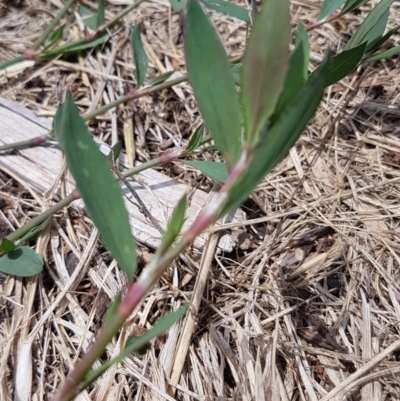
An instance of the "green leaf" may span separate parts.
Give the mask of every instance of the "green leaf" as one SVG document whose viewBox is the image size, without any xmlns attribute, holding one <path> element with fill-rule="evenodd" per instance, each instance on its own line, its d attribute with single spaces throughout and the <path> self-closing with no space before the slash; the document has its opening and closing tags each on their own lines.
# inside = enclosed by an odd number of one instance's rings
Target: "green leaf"
<svg viewBox="0 0 400 401">
<path fill-rule="evenodd" d="M 62 55 L 74 53 L 88 49 L 94 48 L 101 44 L 105 43 L 109 39 L 109 35 L 103 35 L 90 40 L 82 39 L 71 43 L 60 46 L 50 51 L 45 52 L 39 59 L 44 60 L 50 59 L 57 56 Z"/>
<path fill-rule="evenodd" d="M 342 10 L 342 15 L 353 11 L 365 4 L 370 0 L 347 0 L 347 1 L 345 4 L 345 5 Z"/>
<path fill-rule="evenodd" d="M 396 46 L 388 50 L 368 58 L 366 61 L 376 61 L 393 57 L 395 55 L 400 53 L 400 46 Z"/>
<path fill-rule="evenodd" d="M 16 276 L 21 277 L 30 277 L 35 275 L 41 272 L 43 267 L 43 262 L 39 255 L 30 248 L 25 246 L 22 246 L 15 249 L 0 257 L 0 271 L 7 274 Z"/>
<path fill-rule="evenodd" d="M 250 24 L 250 20 L 249 11 L 245 8 L 229 1 L 219 0 L 202 0 L 202 2 L 206 7 L 210 9 L 224 14 L 233 17 Z"/>
<path fill-rule="evenodd" d="M 131 337 L 124 348 L 118 356 L 105 363 L 95 370 L 91 372 L 79 388 L 84 389 L 105 372 L 108 368 L 117 363 L 121 362 L 133 352 L 142 349 L 142 347 L 147 345 L 150 340 L 155 337 L 160 335 L 166 331 L 174 324 L 183 317 L 187 310 L 188 305 L 183 305 L 176 311 L 165 315 L 158 320 L 153 327 L 140 337 Z"/>
<path fill-rule="evenodd" d="M 105 20 L 105 13 L 104 4 L 104 0 L 99 0 L 98 8 L 97 13 L 96 28 L 97 28 L 104 24 Z"/>
<path fill-rule="evenodd" d="M 148 58 L 143 45 L 141 38 L 140 32 L 141 28 L 139 23 L 132 31 L 130 40 L 136 69 L 135 71 L 136 73 L 137 86 L 139 87 L 143 84 L 147 70 L 148 66 Z"/>
<path fill-rule="evenodd" d="M 3 238 L 0 245 L 0 252 L 4 252 L 6 253 L 11 251 L 15 249 L 15 245 L 14 242 L 11 241 L 6 238 Z"/>
<path fill-rule="evenodd" d="M 276 121 L 289 104 L 291 103 L 301 90 L 308 78 L 309 52 L 308 35 L 303 25 L 299 25 L 296 36 L 296 41 L 295 46 L 290 56 L 289 69 L 285 79 L 284 88 L 280 95 L 272 120 Z"/>
<path fill-rule="evenodd" d="M 120 292 L 118 292 L 114 299 L 113 299 L 106 312 L 104 320 L 103 326 L 105 326 L 109 323 L 111 318 L 116 314 L 117 309 L 122 297 L 122 293 Z"/>
<path fill-rule="evenodd" d="M 251 192 L 262 180 L 287 154 L 305 128 L 308 122 L 315 113 L 322 98 L 329 70 L 330 58 L 328 54 L 321 66 L 313 73 L 295 100 L 289 106 L 278 121 L 267 134 L 264 140 L 256 147 L 254 155 L 247 172 L 241 176 L 231 191 L 229 198 L 221 213 L 223 215 L 241 204 Z"/>
<path fill-rule="evenodd" d="M 110 159 L 111 162 L 114 163 L 117 161 L 122 149 L 122 143 L 120 140 L 118 143 L 117 141 L 111 149 L 111 151 L 109 155 Z"/>
<path fill-rule="evenodd" d="M 329 16 L 336 11 L 344 4 L 346 0 L 324 0 L 324 2 L 321 7 L 320 12 L 318 16 L 317 21 L 323 20 L 325 18 Z"/>
<path fill-rule="evenodd" d="M 327 84 L 329 86 L 339 81 L 345 77 L 353 70 L 354 70 L 363 57 L 366 46 L 366 42 L 356 47 L 346 50 L 340 53 L 331 59 L 331 64 Z"/>
<path fill-rule="evenodd" d="M 164 234 L 158 251 L 162 254 L 172 245 L 176 238 L 179 234 L 184 222 L 186 209 L 187 201 L 186 195 L 181 198 L 174 210 L 170 219 L 166 230 Z"/>
<path fill-rule="evenodd" d="M 50 36 L 47 42 L 46 41 L 45 50 L 46 50 L 53 46 L 54 45 L 59 41 L 62 39 L 65 24 L 55 30 Z"/>
<path fill-rule="evenodd" d="M 162 83 L 166 81 L 175 71 L 169 71 L 165 73 L 158 76 L 151 80 L 149 85 L 152 86 L 154 86 Z"/>
<path fill-rule="evenodd" d="M 46 228 L 50 221 L 50 217 L 49 217 L 41 223 L 30 230 L 19 238 L 17 242 L 19 244 L 23 243 L 29 240 L 34 238 L 39 234 Z"/>
<path fill-rule="evenodd" d="M 283 88 L 289 63 L 290 21 L 288 0 L 267 0 L 264 4 L 256 20 L 246 48 L 242 66 L 242 101 L 245 129 L 245 138 L 248 145 L 253 146 L 258 142 L 260 133 L 273 113 Z"/>
<path fill-rule="evenodd" d="M 185 8 L 187 3 L 187 0 L 170 0 L 170 2 L 171 6 L 174 11 L 178 12 Z"/>
<path fill-rule="evenodd" d="M 204 128 L 204 124 L 200 124 L 195 131 L 191 137 L 188 144 L 186 149 L 186 153 L 193 153 L 200 145 L 202 140 Z"/>
<path fill-rule="evenodd" d="M 201 172 L 213 180 L 224 183 L 228 177 L 228 172 L 225 163 L 218 162 L 204 161 L 198 161 L 182 160 L 180 159 L 179 161 L 201 171 Z"/>
<path fill-rule="evenodd" d="M 197 0 L 189 0 L 185 26 L 185 52 L 188 75 L 201 113 L 205 123 L 219 151 L 223 154 L 230 170 L 238 160 L 241 153 L 241 114 L 235 84 L 230 69 L 230 65 L 224 48 L 217 34 Z"/>
<path fill-rule="evenodd" d="M 396 33 L 397 33 L 400 28 L 400 25 L 397 25 L 397 26 L 388 31 L 386 34 L 376 39 L 367 45 L 367 47 L 365 51 L 365 53 L 372 53 L 376 51 L 392 36 Z"/>
<path fill-rule="evenodd" d="M 389 13 L 389 8 L 394 0 L 381 0 L 373 9 L 364 20 L 357 31 L 346 45 L 345 50 L 351 49 L 356 47 L 365 42 L 370 43 L 377 39 L 384 32 L 386 25 Z"/>
<path fill-rule="evenodd" d="M 129 217 L 125 208 L 120 188 L 109 168 L 106 161 L 93 140 L 84 121 L 80 116 L 78 109 L 74 103 L 70 94 L 68 94 L 64 103 L 59 106 L 54 121 L 54 129 L 56 137 L 65 154 L 69 168 L 76 182 L 77 188 L 84 202 L 90 217 L 98 229 L 104 242 L 119 265 L 132 282 L 137 265 L 134 241 L 129 223 Z"/>
<path fill-rule="evenodd" d="M 94 31 L 97 27 L 97 16 L 95 12 L 88 8 L 80 4 L 78 13 L 80 14 L 85 25 Z"/>
<path fill-rule="evenodd" d="M 234 81 L 236 85 L 240 85 L 241 81 L 241 63 L 236 63 L 231 65 L 231 72 L 233 76 Z"/>
</svg>

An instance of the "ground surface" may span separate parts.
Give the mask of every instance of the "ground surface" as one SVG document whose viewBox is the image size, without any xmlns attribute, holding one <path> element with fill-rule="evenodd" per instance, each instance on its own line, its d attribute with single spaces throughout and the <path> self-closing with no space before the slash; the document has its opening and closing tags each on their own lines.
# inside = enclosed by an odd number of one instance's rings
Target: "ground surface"
<svg viewBox="0 0 400 401">
<path fill-rule="evenodd" d="M 173 265 L 107 351 L 109 357 L 118 351 L 130 334 L 139 334 L 163 313 L 178 306 L 187 296 L 202 297 L 201 308 L 156 342 L 145 356 L 135 356 L 114 368 L 79 398 L 83 400 L 240 400 L 332 400 L 400 400 L 400 286 L 399 217 L 400 175 L 399 72 L 398 59 L 367 65 L 328 90 L 316 116 L 288 157 L 272 172 L 243 207 L 248 217 L 234 251 L 226 255 L 214 253 L 215 235 L 210 235 L 204 258 L 190 252 Z M 22 280 L 1 275 L 0 380 L 0 400 L 13 400 L 15 387 L 32 375 L 32 400 L 46 400 L 98 330 L 110 299 L 126 284 L 103 248 L 99 246 L 90 221 L 77 209 L 72 207 L 55 218 L 51 229 L 40 237 L 35 248 L 46 260 L 44 273 L 36 278 Z M 16 101 L 42 116 L 53 117 L 61 91 L 70 90 L 84 114 L 110 102 L 135 87 L 134 70 L 128 37 L 132 25 L 143 21 L 142 32 L 151 66 L 146 81 L 171 69 L 184 74 L 182 47 L 182 14 L 171 12 L 167 1 L 151 0 L 129 14 L 113 32 L 112 39 L 96 52 L 36 65 L 24 64 L 0 77 L 0 95 Z M 90 122 L 91 131 L 110 144 L 133 124 L 135 159 L 142 162 L 153 158 L 169 148 L 184 146 L 199 121 L 189 84 L 185 83 L 133 102 Z M 19 55 L 36 39 L 62 4 L 58 1 L 1 1 L 0 62 Z M 53 203 L 51 197 L 41 201 L 44 194 L 35 194 L 26 183 L 13 179 L 4 171 L 0 173 L 1 237 Z M 370 6 L 310 33 L 312 67 L 317 66 L 327 45 L 339 50 L 369 10 Z M 210 13 L 232 57 L 241 56 L 247 32 L 245 24 L 217 13 Z M 210 192 L 213 182 L 179 165 L 168 165 L 161 171 L 179 180 Z M 293 24 L 314 22 L 319 10 L 320 1 L 292 0 Z M 85 35 L 79 15 L 71 12 L 66 19 L 65 39 Z M 130 2 L 123 0 L 106 1 L 108 20 Z M 400 23 L 400 3 L 393 2 L 390 27 Z M 154 250 L 140 245 L 142 265 Z M 194 327 L 187 351 L 181 335 L 188 332 Z M 68 281 L 78 267 L 82 270 L 73 284 Z M 203 291 L 198 281 L 209 268 Z M 57 300 L 68 282 L 68 295 Z M 210 161 L 217 156 L 207 152 L 202 157 Z M 183 365 L 181 374 L 173 373 L 181 361 Z M 54 310 L 44 320 L 45 312 L 53 306 Z M 17 371 L 17 357 L 24 362 Z M 83 1 L 90 8 L 96 4 Z"/>
</svg>

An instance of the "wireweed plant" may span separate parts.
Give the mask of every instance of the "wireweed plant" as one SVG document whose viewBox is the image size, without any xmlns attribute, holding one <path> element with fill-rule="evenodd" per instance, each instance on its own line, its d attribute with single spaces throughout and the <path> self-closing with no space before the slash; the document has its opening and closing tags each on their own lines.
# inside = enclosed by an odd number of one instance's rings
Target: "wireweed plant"
<svg viewBox="0 0 400 401">
<path fill-rule="evenodd" d="M 149 340 L 165 331 L 185 314 L 187 305 L 174 312 L 164 316 L 142 336 L 130 339 L 121 353 L 92 371 L 93 364 L 104 352 L 105 348 L 170 264 L 203 232 L 228 213 L 240 205 L 263 179 L 287 154 L 314 115 L 321 101 L 325 88 L 341 80 L 362 63 L 393 56 L 400 48 L 379 52 L 380 48 L 400 27 L 385 32 L 391 0 L 383 0 L 373 9 L 340 53 L 333 55 L 327 50 L 323 61 L 313 72 L 309 73 L 309 51 L 307 31 L 355 10 L 368 1 L 342 0 L 327 0 L 323 3 L 318 21 L 306 27 L 300 25 L 293 35 L 294 49 L 289 53 L 292 36 L 290 25 L 289 0 L 265 0 L 251 30 L 243 57 L 233 66 L 227 55 L 224 46 L 202 7 L 221 10 L 221 3 L 226 13 L 251 23 L 249 15 L 243 8 L 226 2 L 190 0 L 186 3 L 171 1 L 175 9 L 186 8 L 184 45 L 188 77 L 168 81 L 170 73 L 165 74 L 143 88 L 148 62 L 140 36 L 140 25 L 133 28 L 130 39 L 134 55 L 138 88 L 112 104 L 81 117 L 70 93 L 59 107 L 54 120 L 53 134 L 11 147 L 34 146 L 55 140 L 64 152 L 70 170 L 76 182 L 76 190 L 58 204 L 2 240 L 0 247 L 0 271 L 24 277 L 40 273 L 43 263 L 37 254 L 23 243 L 43 230 L 54 213 L 80 197 L 84 200 L 87 212 L 100 233 L 102 241 L 127 277 L 128 285 L 125 294 L 119 294 L 110 306 L 101 331 L 94 343 L 69 374 L 52 399 L 56 401 L 69 401 L 87 387 L 111 366 L 147 345 Z M 159 247 L 146 267 L 137 275 L 136 248 L 120 189 L 108 162 L 94 142 L 85 122 L 110 109 L 128 101 L 180 83 L 185 79 L 189 80 L 206 127 L 217 150 L 223 157 L 225 163 L 195 162 L 184 159 L 206 142 L 202 139 L 203 126 L 196 130 L 185 151 L 179 153 L 166 153 L 159 158 L 125 173 L 126 177 L 155 165 L 175 160 L 190 164 L 212 178 L 222 182 L 221 188 L 213 194 L 213 198 L 185 232 L 181 232 L 185 217 L 187 199 L 183 197 L 175 208 Z M 107 32 L 128 12 L 141 3 L 140 1 L 129 7 L 118 18 L 106 23 L 104 16 L 104 4 L 100 1 L 98 15 L 87 15 L 87 23 L 92 25 L 94 32 L 90 37 L 78 43 L 54 47 L 62 35 L 62 29 L 56 26 L 74 1 L 69 1 L 31 50 L 16 61 L 12 60 L 0 66 L 4 68 L 26 57 L 42 61 L 72 52 L 85 50 L 108 40 Z M 0 148 L 3 152 L 12 146 Z"/>
</svg>

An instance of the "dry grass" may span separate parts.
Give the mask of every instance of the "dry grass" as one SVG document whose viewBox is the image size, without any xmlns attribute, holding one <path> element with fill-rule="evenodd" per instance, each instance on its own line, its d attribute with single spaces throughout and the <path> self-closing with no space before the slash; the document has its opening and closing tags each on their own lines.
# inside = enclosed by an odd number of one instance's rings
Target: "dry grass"
<svg viewBox="0 0 400 401">
<path fill-rule="evenodd" d="M 188 252 L 187 262 L 177 260 L 107 350 L 108 358 L 119 351 L 130 334 L 138 335 L 166 311 L 175 308 L 189 295 L 194 303 L 185 320 L 155 342 L 146 356 L 134 356 L 111 370 L 78 400 L 335 400 L 400 400 L 400 269 L 399 222 L 400 213 L 399 68 L 394 60 L 371 64 L 328 90 L 317 115 L 288 157 L 273 171 L 244 206 L 249 219 L 241 229 L 237 249 L 230 254 L 215 253 L 216 234 L 211 233 L 202 259 Z M 42 276 L 24 280 L 1 275 L 0 380 L 0 400 L 12 400 L 17 388 L 23 400 L 46 400 L 96 334 L 110 299 L 126 282 L 97 241 L 97 233 L 89 221 L 72 207 L 69 212 L 58 216 L 50 230 L 39 238 L 36 249 L 47 261 Z M 41 115 L 52 116 L 58 104 L 57 87 L 71 90 L 83 113 L 115 99 L 134 86 L 134 72 L 128 37 L 131 25 L 143 21 L 143 35 L 150 62 L 149 78 L 174 68 L 177 75 L 185 72 L 182 50 L 182 15 L 170 12 L 167 0 L 151 0 L 125 18 L 109 44 L 91 55 L 34 66 L 22 64 L 0 80 L 0 95 L 17 101 Z M 151 159 L 169 147 L 183 146 L 199 118 L 189 84 L 182 84 L 175 88 L 140 100 L 91 121 L 91 130 L 107 143 L 115 142 L 132 121 L 135 134 L 135 159 L 141 161 Z M 0 4 L 4 16 L 0 19 L 0 62 L 19 54 L 35 39 L 62 3 L 57 0 L 42 3 L 22 1 Z M 51 204 L 51 197 L 43 198 L 3 172 L 0 176 L 1 229 L 5 234 Z M 328 43 L 337 48 L 365 17 L 368 6 L 358 15 L 347 16 L 337 23 L 319 28 L 310 35 L 312 64 L 317 65 Z M 211 14 L 233 58 L 241 54 L 247 33 L 244 24 L 216 13 Z M 320 1 L 292 0 L 293 25 L 313 21 L 318 13 Z M 210 182 L 177 165 L 163 170 L 169 175 L 210 191 Z M 78 16 L 68 16 L 66 36 L 83 35 L 82 24 L 71 24 Z M 116 14 L 129 1 L 107 0 L 108 16 Z M 393 3 L 391 25 L 400 24 L 400 3 Z M 143 255 L 153 252 L 141 246 Z M 224 230 L 238 229 L 227 225 Z"/>
</svg>

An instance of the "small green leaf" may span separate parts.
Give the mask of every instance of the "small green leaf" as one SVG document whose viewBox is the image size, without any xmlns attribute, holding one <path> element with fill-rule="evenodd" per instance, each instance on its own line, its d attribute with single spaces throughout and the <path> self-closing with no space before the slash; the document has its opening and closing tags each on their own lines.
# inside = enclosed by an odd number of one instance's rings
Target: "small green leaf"
<svg viewBox="0 0 400 401">
<path fill-rule="evenodd" d="M 249 11 L 245 8 L 229 1 L 219 0 L 202 0 L 202 2 L 207 8 L 238 19 L 247 23 L 250 24 L 250 20 Z"/>
<path fill-rule="evenodd" d="M 118 292 L 114 299 L 112 301 L 107 310 L 105 315 L 104 322 L 103 326 L 106 326 L 110 321 L 110 320 L 115 314 L 122 297 L 122 293 L 120 292 Z"/>
<path fill-rule="evenodd" d="M 346 0 L 324 0 L 324 1 L 321 7 L 320 12 L 318 16 L 317 21 L 323 20 L 325 18 L 329 16 L 336 11 L 344 4 Z"/>
<path fill-rule="evenodd" d="M 225 163 L 218 162 L 202 161 L 178 160 L 181 162 L 201 171 L 201 172 L 213 180 L 224 183 L 228 177 L 228 172 Z"/>
<path fill-rule="evenodd" d="M 283 87 L 289 63 L 290 21 L 289 0 L 267 0 L 264 4 L 256 20 L 246 48 L 242 66 L 242 101 L 245 129 L 245 137 L 247 144 L 253 147 L 258 142 L 261 131 L 274 111 Z"/>
<path fill-rule="evenodd" d="M 204 124 L 200 124 L 195 131 L 191 137 L 187 146 L 186 151 L 188 154 L 192 153 L 198 148 L 201 143 L 203 135 L 204 128 Z"/>
<path fill-rule="evenodd" d="M 296 36 L 296 41 L 295 46 L 290 56 L 289 69 L 285 79 L 285 82 L 283 90 L 280 95 L 272 120 L 276 121 L 289 104 L 291 103 L 301 90 L 308 78 L 309 52 L 308 35 L 303 25 L 299 25 Z"/>
<path fill-rule="evenodd" d="M 342 10 L 342 15 L 353 11 L 367 3 L 370 0 L 347 0 Z"/>
<path fill-rule="evenodd" d="M 80 14 L 85 25 L 94 31 L 97 27 L 97 16 L 95 12 L 88 8 L 80 4 L 78 13 Z"/>
<path fill-rule="evenodd" d="M 240 85 L 241 81 L 241 63 L 236 63 L 231 65 L 231 72 L 236 85 Z"/>
<path fill-rule="evenodd" d="M 139 87 L 143 84 L 147 70 L 148 66 L 148 58 L 143 45 L 140 32 L 141 28 L 139 23 L 132 31 L 130 40 L 136 69 L 136 74 L 137 86 Z"/>
<path fill-rule="evenodd" d="M 234 186 L 231 192 L 228 200 L 221 212 L 221 216 L 241 204 L 251 192 L 272 169 L 283 159 L 294 144 L 305 128 L 310 118 L 314 115 L 321 100 L 326 83 L 329 70 L 330 58 L 328 54 L 321 66 L 312 74 L 297 97 L 288 107 L 281 117 L 270 130 L 262 142 L 256 147 L 255 152 L 247 173 L 242 175 Z"/>
<path fill-rule="evenodd" d="M 152 86 L 154 86 L 160 84 L 164 82 L 170 77 L 172 76 L 175 71 L 169 71 L 165 73 L 158 76 L 151 80 L 149 85 Z"/>
<path fill-rule="evenodd" d="M 170 0 L 170 2 L 171 6 L 174 11 L 178 12 L 185 8 L 187 3 L 187 0 Z"/>
<path fill-rule="evenodd" d="M 188 75 L 201 113 L 205 123 L 219 151 L 223 154 L 230 170 L 237 161 L 241 153 L 241 114 L 235 84 L 230 69 L 230 65 L 224 48 L 217 34 L 197 0 L 189 0 L 185 26 L 185 52 Z"/>
<path fill-rule="evenodd" d="M 11 251 L 15 249 L 15 245 L 14 242 L 11 241 L 6 238 L 3 238 L 0 245 L 0 252 L 4 252 L 6 253 Z"/>
<path fill-rule="evenodd" d="M 36 226 L 30 230 L 25 234 L 20 237 L 17 242 L 19 244 L 23 243 L 29 240 L 34 238 L 39 234 L 46 228 L 50 221 L 50 218 L 45 219 L 42 223 Z"/>
<path fill-rule="evenodd" d="M 397 33 L 400 28 L 400 25 L 397 25 L 397 26 L 388 31 L 386 34 L 376 39 L 367 45 L 367 47 L 365 51 L 365 53 L 372 53 L 376 51 L 392 36 L 396 33 Z"/>
<path fill-rule="evenodd" d="M 16 276 L 21 277 L 30 277 L 35 275 L 41 272 L 43 267 L 43 262 L 39 255 L 30 248 L 25 246 L 22 246 L 15 249 L 0 257 L 0 271 L 7 274 Z"/>
<path fill-rule="evenodd" d="M 187 201 L 186 195 L 181 198 L 174 210 L 170 219 L 166 230 L 161 241 L 159 249 L 160 254 L 163 254 L 172 244 L 176 238 L 179 234 L 184 222 L 185 218 L 185 213 L 186 209 Z"/>
<path fill-rule="evenodd" d="M 381 0 L 372 10 L 364 20 L 357 31 L 346 45 L 345 50 L 351 49 L 356 47 L 365 42 L 371 43 L 375 40 L 381 36 L 385 29 L 389 13 L 389 8 L 394 0 Z"/>
<path fill-rule="evenodd" d="M 366 47 L 366 43 L 365 42 L 360 45 L 354 48 L 349 49 L 342 52 L 337 55 L 331 59 L 331 64 L 327 84 L 329 86 L 339 81 L 348 75 L 351 71 L 355 69 L 362 58 Z"/>
<path fill-rule="evenodd" d="M 120 141 L 116 143 L 115 143 L 111 150 L 110 154 L 111 158 L 111 162 L 115 163 L 117 161 L 122 149 L 122 142 Z"/>
<path fill-rule="evenodd" d="M 53 46 L 54 45 L 59 41 L 62 39 L 65 24 L 55 30 L 50 36 L 47 42 L 46 41 L 45 50 L 46 50 Z"/>
<path fill-rule="evenodd" d="M 104 0 L 99 0 L 97 13 L 96 28 L 97 28 L 104 24 L 105 20 L 105 15 Z"/>
<path fill-rule="evenodd" d="M 121 362 L 133 352 L 141 349 L 148 344 L 151 339 L 162 334 L 170 328 L 174 324 L 183 317 L 187 310 L 188 305 L 183 305 L 176 311 L 165 315 L 158 320 L 153 327 L 140 337 L 131 337 L 124 348 L 119 355 L 111 360 L 106 362 L 89 374 L 80 387 L 81 389 L 85 388 L 92 383 L 110 367 L 115 364 Z"/>
<path fill-rule="evenodd" d="M 141 347 L 134 350 L 133 352 L 139 355 L 144 355 L 148 352 L 147 351 L 151 349 L 151 345 L 150 342 L 148 342 L 142 346 Z M 130 336 L 127 341 L 126 343 L 126 347 L 129 347 L 135 344 L 135 342 L 141 337 L 131 336 Z"/>
<path fill-rule="evenodd" d="M 132 282 L 137 265 L 134 241 L 129 223 L 129 217 L 124 204 L 120 188 L 109 168 L 106 161 L 93 140 L 84 121 L 81 116 L 69 93 L 64 103 L 59 106 L 54 121 L 54 128 L 56 137 L 65 154 L 69 168 L 76 182 L 77 188 L 84 202 L 90 217 L 98 229 L 105 244 L 122 269 Z"/>
<path fill-rule="evenodd" d="M 400 53 L 400 46 L 396 46 L 384 52 L 380 53 L 368 58 L 366 61 L 376 61 L 393 57 L 395 55 Z"/>
</svg>

